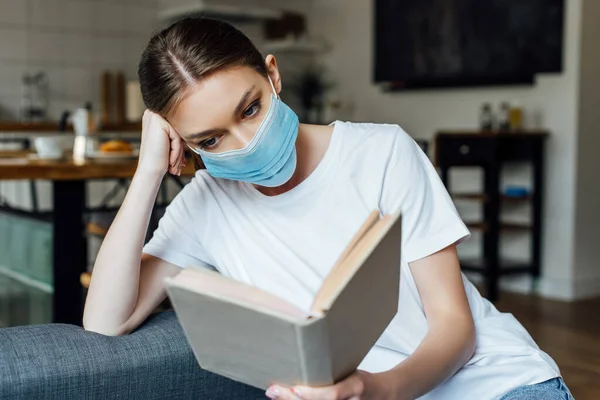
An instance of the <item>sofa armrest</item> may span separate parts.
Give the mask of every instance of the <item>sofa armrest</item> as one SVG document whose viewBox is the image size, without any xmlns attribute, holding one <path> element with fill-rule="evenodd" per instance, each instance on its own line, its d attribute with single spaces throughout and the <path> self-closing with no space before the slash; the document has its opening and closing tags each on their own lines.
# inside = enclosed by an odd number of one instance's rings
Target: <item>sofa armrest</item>
<svg viewBox="0 0 600 400">
<path fill-rule="evenodd" d="M 263 392 L 202 370 L 196 360 L 173 311 L 166 311 L 152 316 L 139 328 L 127 336 L 111 337 L 88 331 L 76 326 L 61 324 L 35 325 L 0 329 L 0 399 L 48 399 L 151 399 L 265 399 Z"/>
</svg>

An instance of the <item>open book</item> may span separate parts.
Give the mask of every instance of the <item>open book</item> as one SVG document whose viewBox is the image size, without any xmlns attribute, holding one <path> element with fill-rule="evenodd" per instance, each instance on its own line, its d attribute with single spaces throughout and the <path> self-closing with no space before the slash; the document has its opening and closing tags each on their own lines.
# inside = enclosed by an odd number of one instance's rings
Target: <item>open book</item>
<svg viewBox="0 0 600 400">
<path fill-rule="evenodd" d="M 288 302 L 263 290 L 233 280 L 208 269 L 188 268 L 172 278 L 166 278 L 166 289 L 191 347 L 202 368 L 250 385 L 264 389 L 274 383 L 289 385 L 299 384 L 314 386 L 328 385 L 340 380 L 355 371 L 397 312 L 400 278 L 400 260 L 401 226 L 399 214 L 380 216 L 378 211 L 373 211 L 355 235 L 329 273 L 315 297 L 311 310 L 303 310 Z"/>
</svg>

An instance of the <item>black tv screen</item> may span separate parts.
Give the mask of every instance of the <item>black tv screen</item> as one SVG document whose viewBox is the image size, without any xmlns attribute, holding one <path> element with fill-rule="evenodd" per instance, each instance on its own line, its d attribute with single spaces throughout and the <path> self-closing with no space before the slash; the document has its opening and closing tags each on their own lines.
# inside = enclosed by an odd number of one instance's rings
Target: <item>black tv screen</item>
<svg viewBox="0 0 600 400">
<path fill-rule="evenodd" d="M 374 81 L 380 83 L 386 82 L 396 89 L 413 88 L 526 83 L 533 82 L 535 73 L 562 71 L 564 15 L 564 0 L 375 0 L 375 56 Z"/>
</svg>

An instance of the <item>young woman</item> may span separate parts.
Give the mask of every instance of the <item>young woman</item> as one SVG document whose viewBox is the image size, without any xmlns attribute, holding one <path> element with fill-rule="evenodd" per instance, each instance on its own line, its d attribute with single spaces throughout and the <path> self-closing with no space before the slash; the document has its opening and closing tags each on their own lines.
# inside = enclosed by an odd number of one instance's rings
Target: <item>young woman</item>
<svg viewBox="0 0 600 400">
<path fill-rule="evenodd" d="M 283 84 L 274 56 L 263 58 L 246 36 L 225 22 L 189 17 L 154 35 L 143 53 L 138 72 L 147 110 L 144 115 L 139 165 L 126 197 L 97 257 L 84 315 L 84 328 L 111 336 L 132 332 L 166 296 L 162 280 L 189 266 L 208 268 L 270 292 L 307 309 L 324 277 L 369 212 L 377 208 L 384 214 L 402 211 L 403 229 L 399 312 L 353 376 L 333 386 L 322 388 L 272 386 L 265 395 L 280 399 L 566 399 L 571 398 L 554 361 L 540 349 L 512 315 L 498 312 L 460 272 L 455 245 L 469 234 L 431 164 L 412 139 L 397 125 L 360 124 L 337 121 L 329 126 L 299 124 L 296 114 L 279 99 Z M 149 243 L 143 246 L 153 202 L 165 172 L 178 175 L 185 164 L 184 151 L 187 147 L 198 155 L 203 168 L 172 202 Z M 255 389 L 248 387 L 248 397 L 255 395 Z"/>
</svg>

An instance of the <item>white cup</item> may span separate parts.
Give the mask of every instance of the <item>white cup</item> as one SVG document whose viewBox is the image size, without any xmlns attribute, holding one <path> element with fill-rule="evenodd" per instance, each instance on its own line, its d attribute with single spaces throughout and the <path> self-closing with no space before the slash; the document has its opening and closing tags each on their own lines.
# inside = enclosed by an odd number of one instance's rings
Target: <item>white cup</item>
<svg viewBox="0 0 600 400">
<path fill-rule="evenodd" d="M 64 153 L 64 136 L 39 136 L 34 139 L 34 144 L 39 157 L 49 159 L 58 159 L 63 157 Z"/>
<path fill-rule="evenodd" d="M 89 113 L 87 109 L 83 108 L 79 108 L 74 111 L 71 116 L 71 121 L 76 135 L 88 135 L 88 122 L 89 124 L 88 117 Z"/>
</svg>

